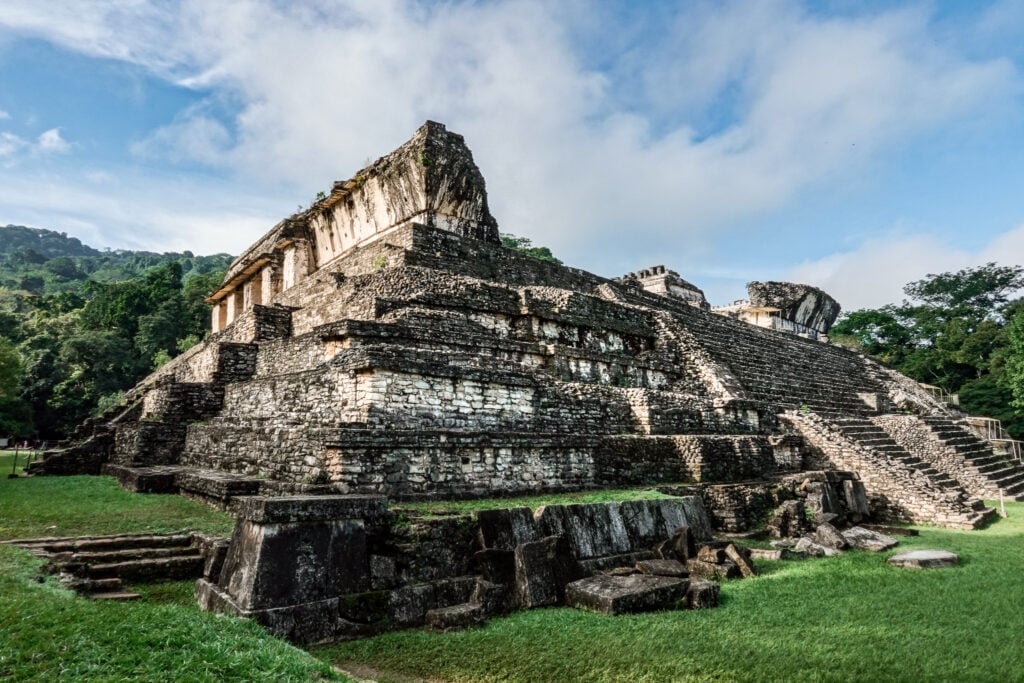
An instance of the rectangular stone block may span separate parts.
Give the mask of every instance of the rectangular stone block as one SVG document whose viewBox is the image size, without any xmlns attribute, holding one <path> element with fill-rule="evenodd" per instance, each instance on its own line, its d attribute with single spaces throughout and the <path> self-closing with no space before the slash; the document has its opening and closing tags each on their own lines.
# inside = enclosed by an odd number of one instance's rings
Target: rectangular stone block
<svg viewBox="0 0 1024 683">
<path fill-rule="evenodd" d="M 633 550 L 626 527 L 617 502 L 583 505 L 557 505 L 543 506 L 536 511 L 535 518 L 542 533 L 548 536 L 560 535 L 566 538 L 573 557 L 583 559 L 626 553 Z"/>
<path fill-rule="evenodd" d="M 566 589 L 566 602 L 570 606 L 611 615 L 673 609 L 684 606 L 689 583 L 688 579 L 672 577 L 635 574 L 626 576 L 598 575 L 570 583 Z"/>
<path fill-rule="evenodd" d="M 370 586 L 365 527 L 361 519 L 347 519 L 313 523 L 261 524 L 245 520 L 238 520 L 224 563 L 219 584 L 242 609 L 251 610 L 293 605 L 333 598 L 343 594 L 367 591 Z"/>
<path fill-rule="evenodd" d="M 508 509 L 485 510 L 474 513 L 479 527 L 479 540 L 482 548 L 512 551 L 520 544 L 535 541 L 540 538 L 532 510 L 526 506 Z"/>
<path fill-rule="evenodd" d="M 843 492 L 846 504 L 850 512 L 866 517 L 870 514 L 870 509 L 865 488 L 863 482 L 856 480 L 846 480 L 842 482 Z"/>
<path fill-rule="evenodd" d="M 718 606 L 720 586 L 715 582 L 697 579 L 691 579 L 687 593 L 687 605 L 689 609 L 700 609 L 713 608 Z"/>
<path fill-rule="evenodd" d="M 554 605 L 563 603 L 566 584 L 578 577 L 575 563 L 570 554 L 568 544 L 562 536 L 551 536 L 538 541 L 519 545 L 515 551 L 515 581 L 517 603 L 524 608 L 530 608 Z"/>
</svg>

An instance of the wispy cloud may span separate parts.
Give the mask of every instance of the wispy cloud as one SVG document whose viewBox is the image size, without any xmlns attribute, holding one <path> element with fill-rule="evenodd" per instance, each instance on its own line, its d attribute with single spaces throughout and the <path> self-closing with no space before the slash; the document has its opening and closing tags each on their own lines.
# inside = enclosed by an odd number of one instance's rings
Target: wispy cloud
<svg viewBox="0 0 1024 683">
<path fill-rule="evenodd" d="M 9 113 L 8 112 L 4 110 L 0 110 L 0 120 L 6 120 L 11 118 Z"/>
<path fill-rule="evenodd" d="M 71 146 L 67 141 L 62 138 L 59 128 L 52 128 L 40 134 L 37 139 L 36 144 L 36 148 L 40 153 L 47 154 L 53 153 L 62 154 L 70 151 Z"/>
<path fill-rule="evenodd" d="M 494 212 L 505 229 L 538 238 L 587 268 L 630 250 L 651 253 L 699 251 L 736 222 L 786 205 L 825 182 L 836 182 L 941 127 L 985 116 L 995 102 L 1011 102 L 1020 91 L 1020 78 L 1010 60 L 970 56 L 934 29 L 927 7 L 826 16 L 785 1 L 685 3 L 656 26 L 617 25 L 606 28 L 614 54 L 596 55 L 578 43 L 573 29 L 587 24 L 591 9 L 584 2 L 565 5 L 537 1 L 424 3 L 405 1 L 306 3 L 186 1 L 172 8 L 159 2 L 47 2 L 9 0 L 0 23 L 20 35 L 35 35 L 89 55 L 125 60 L 181 85 L 211 94 L 210 101 L 185 109 L 133 146 L 140 158 L 203 164 L 253 183 L 290 183 L 309 196 L 401 142 L 427 117 L 465 134 L 487 178 Z M 247 227 L 253 238 L 268 225 Z"/>
</svg>

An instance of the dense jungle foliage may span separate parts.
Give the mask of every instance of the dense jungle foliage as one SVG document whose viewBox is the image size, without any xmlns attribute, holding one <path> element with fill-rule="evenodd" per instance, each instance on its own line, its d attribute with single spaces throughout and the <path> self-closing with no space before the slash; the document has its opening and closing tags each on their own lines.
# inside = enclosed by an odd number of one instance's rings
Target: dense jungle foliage
<svg viewBox="0 0 1024 683">
<path fill-rule="evenodd" d="M 159 254 L 141 251 L 98 251 L 63 233 L 10 225 L 0 228 L 0 436 L 33 437 L 50 440 L 66 435 L 84 418 L 119 400 L 121 393 L 170 358 L 201 340 L 209 328 L 209 308 L 203 300 L 220 282 L 233 257 L 228 255 L 196 256 L 190 252 Z"/>
<path fill-rule="evenodd" d="M 876 309 L 863 309 L 846 314 L 831 330 L 832 341 L 864 351 L 916 380 L 958 394 L 961 408 L 972 415 L 998 418 L 1015 438 L 1024 438 L 1024 298 L 1016 298 L 1024 286 L 1024 268 L 989 263 L 982 266 L 928 276 L 903 287 L 908 299 Z"/>
</svg>

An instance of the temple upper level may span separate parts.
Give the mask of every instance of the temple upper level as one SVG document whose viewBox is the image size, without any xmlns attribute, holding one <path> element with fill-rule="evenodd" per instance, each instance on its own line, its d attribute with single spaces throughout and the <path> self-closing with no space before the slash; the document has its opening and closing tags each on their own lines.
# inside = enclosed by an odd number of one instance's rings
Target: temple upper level
<svg viewBox="0 0 1024 683">
<path fill-rule="evenodd" d="M 447 131 L 443 124 L 428 121 L 402 146 L 359 171 L 349 180 L 336 182 L 329 193 L 322 193 L 309 208 L 280 222 L 232 263 L 220 288 L 207 299 L 212 305 L 212 331 L 219 332 L 254 305 L 271 303 L 273 298 L 354 248 L 377 240 L 405 224 L 419 223 L 478 239 L 500 244 L 497 222 L 489 211 L 484 179 L 461 135 Z"/>
</svg>

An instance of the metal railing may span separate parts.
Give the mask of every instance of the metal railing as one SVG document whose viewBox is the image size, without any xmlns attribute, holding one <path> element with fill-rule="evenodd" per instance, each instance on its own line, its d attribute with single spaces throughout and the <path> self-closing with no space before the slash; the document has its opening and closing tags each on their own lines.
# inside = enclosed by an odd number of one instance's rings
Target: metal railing
<svg viewBox="0 0 1024 683">
<path fill-rule="evenodd" d="M 993 444 L 993 449 L 997 448 L 1006 455 L 1024 464 L 1024 442 L 1012 438 L 1010 434 L 1003 428 L 1000 420 L 994 418 L 970 416 L 963 420 L 977 435 Z"/>
<path fill-rule="evenodd" d="M 940 387 L 921 383 L 920 386 L 931 396 L 938 401 L 948 406 L 959 408 L 959 398 L 958 394 L 952 393 Z"/>
</svg>

